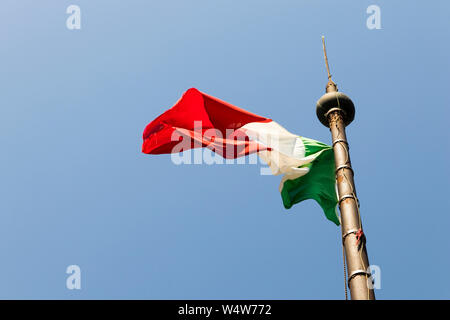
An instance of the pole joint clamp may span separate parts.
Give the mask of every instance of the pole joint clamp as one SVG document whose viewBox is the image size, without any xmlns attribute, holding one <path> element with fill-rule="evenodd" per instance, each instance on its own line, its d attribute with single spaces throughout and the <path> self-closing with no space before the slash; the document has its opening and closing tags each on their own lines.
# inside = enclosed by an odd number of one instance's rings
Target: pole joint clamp
<svg viewBox="0 0 450 320">
<path fill-rule="evenodd" d="M 348 195 L 344 195 L 339 199 L 338 204 L 339 202 L 339 206 L 343 200 L 350 198 L 352 198 L 356 200 L 354 195 L 352 194 L 346 194 Z"/>
<path fill-rule="evenodd" d="M 349 275 L 348 280 L 348 286 L 350 289 L 350 281 L 355 277 L 359 275 L 364 275 L 369 278 L 371 278 L 372 274 L 364 270 L 360 269 L 354 271 Z"/>
<path fill-rule="evenodd" d="M 358 206 L 359 209 L 360 207 L 359 199 L 352 194 L 346 194 L 348 195 L 344 195 L 341 197 L 340 198 L 338 202 L 339 208 L 340 206 L 342 201 L 346 200 L 344 199 L 352 198 L 354 199 Z"/>
<path fill-rule="evenodd" d="M 349 145 L 347 141 L 343 139 L 337 139 L 333 142 L 332 147 L 336 146 L 335 145 L 335 144 L 340 143 L 344 143 L 347 147 L 347 149 L 349 149 Z"/>
<path fill-rule="evenodd" d="M 347 169 L 351 171 L 353 176 L 354 176 L 354 172 L 350 165 L 344 164 L 345 165 L 341 165 L 336 168 L 335 173 L 336 174 L 337 174 L 339 170 L 343 169 Z"/>
<path fill-rule="evenodd" d="M 360 230 L 356 229 L 352 229 L 348 231 L 342 236 L 342 239 L 343 243 L 344 243 L 347 236 L 351 234 L 355 234 Z"/>
<path fill-rule="evenodd" d="M 332 108 L 325 113 L 324 115 L 327 119 L 328 117 L 331 113 L 332 113 L 336 111 L 341 112 L 344 116 L 344 117 L 346 116 L 346 112 L 342 109 L 338 107 L 334 107 L 336 108 Z"/>
</svg>

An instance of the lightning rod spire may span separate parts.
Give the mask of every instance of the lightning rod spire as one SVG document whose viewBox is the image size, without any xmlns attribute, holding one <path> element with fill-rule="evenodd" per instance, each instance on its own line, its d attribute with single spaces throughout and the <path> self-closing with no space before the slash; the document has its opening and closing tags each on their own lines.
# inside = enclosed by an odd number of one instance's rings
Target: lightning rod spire
<svg viewBox="0 0 450 320">
<path fill-rule="evenodd" d="M 328 81 L 326 89 L 326 92 L 333 92 L 338 91 L 337 86 L 332 80 L 332 76 L 330 72 L 329 64 L 327 56 L 325 41 L 325 38 L 326 37 L 322 36 L 322 40 L 324 57 L 327 71 L 328 77 Z"/>
</svg>

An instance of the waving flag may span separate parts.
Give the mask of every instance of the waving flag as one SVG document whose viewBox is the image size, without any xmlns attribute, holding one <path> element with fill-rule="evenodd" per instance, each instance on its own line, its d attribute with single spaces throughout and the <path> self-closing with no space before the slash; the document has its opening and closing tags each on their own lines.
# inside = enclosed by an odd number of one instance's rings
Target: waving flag
<svg viewBox="0 0 450 320">
<path fill-rule="evenodd" d="M 180 100 L 171 108 L 152 121 L 144 130 L 142 152 L 149 154 L 160 154 L 175 153 L 194 148 L 206 147 L 225 158 L 232 159 L 255 153 L 267 163 L 274 175 L 283 175 L 279 189 L 285 208 L 290 208 L 295 204 L 307 199 L 315 199 L 323 210 L 328 219 L 339 225 L 339 219 L 336 212 L 337 200 L 335 185 L 335 170 L 333 149 L 329 146 L 314 140 L 292 134 L 277 123 L 267 118 L 256 115 L 192 88 L 185 92 Z"/>
</svg>

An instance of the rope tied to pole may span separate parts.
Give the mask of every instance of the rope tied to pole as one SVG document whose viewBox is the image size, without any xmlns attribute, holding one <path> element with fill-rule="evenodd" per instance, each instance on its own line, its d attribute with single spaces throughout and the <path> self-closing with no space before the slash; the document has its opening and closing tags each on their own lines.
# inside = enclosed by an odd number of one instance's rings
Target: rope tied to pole
<svg viewBox="0 0 450 320">
<path fill-rule="evenodd" d="M 344 280 L 345 296 L 345 300 L 348 300 L 348 291 L 347 272 L 346 263 L 345 248 L 343 242 L 342 244 L 342 248 L 343 262 Z"/>
</svg>

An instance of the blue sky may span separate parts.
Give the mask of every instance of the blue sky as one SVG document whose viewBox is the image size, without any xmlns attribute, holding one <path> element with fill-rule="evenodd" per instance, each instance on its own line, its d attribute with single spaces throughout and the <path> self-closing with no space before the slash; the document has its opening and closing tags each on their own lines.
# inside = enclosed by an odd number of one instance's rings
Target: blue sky
<svg viewBox="0 0 450 320">
<path fill-rule="evenodd" d="M 141 134 L 146 124 L 168 108 L 191 86 L 255 113 L 272 118 L 293 133 L 330 143 L 330 133 L 315 117 L 315 102 L 324 92 L 326 78 L 320 37 L 325 34 L 332 74 L 341 91 L 349 95 L 356 105 L 356 118 L 347 131 L 371 265 L 381 267 L 381 289 L 375 292 L 379 299 L 450 299 L 450 242 L 448 238 L 450 196 L 449 94 L 449 1 L 243 1 L 203 0 L 151 1 L 81 0 L 61 1 L 3 0 L 0 5 L 0 298 L 45 299 L 340 299 L 344 298 L 340 229 L 326 219 L 319 206 L 311 200 L 284 210 L 278 190 L 280 177 L 261 176 L 257 165 L 173 165 L 169 155 L 151 156 L 140 154 Z M 66 267 L 79 264 L 82 274 L 82 290 L 66 289 Z M 73 3 L 81 8 L 81 30 L 66 29 L 66 8 Z M 368 30 L 366 8 L 373 3 L 381 7 L 381 30 Z"/>
</svg>

